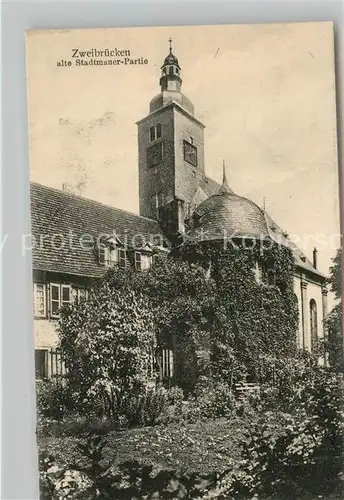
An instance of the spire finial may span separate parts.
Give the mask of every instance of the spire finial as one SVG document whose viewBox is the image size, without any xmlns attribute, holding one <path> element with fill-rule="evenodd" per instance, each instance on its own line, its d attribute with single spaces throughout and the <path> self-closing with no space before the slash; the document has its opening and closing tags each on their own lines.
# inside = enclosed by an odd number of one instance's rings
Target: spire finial
<svg viewBox="0 0 344 500">
<path fill-rule="evenodd" d="M 263 210 L 266 211 L 266 198 L 264 195 L 263 200 Z"/>
<path fill-rule="evenodd" d="M 168 41 L 169 41 L 170 46 L 169 49 L 170 53 L 172 53 L 172 41 L 173 41 L 171 37 L 170 37 Z"/>
<path fill-rule="evenodd" d="M 223 178 L 222 185 L 219 191 L 220 194 L 225 194 L 223 193 L 231 194 L 233 193 L 231 189 L 229 187 L 226 174 L 226 168 L 225 161 L 223 158 Z"/>
</svg>

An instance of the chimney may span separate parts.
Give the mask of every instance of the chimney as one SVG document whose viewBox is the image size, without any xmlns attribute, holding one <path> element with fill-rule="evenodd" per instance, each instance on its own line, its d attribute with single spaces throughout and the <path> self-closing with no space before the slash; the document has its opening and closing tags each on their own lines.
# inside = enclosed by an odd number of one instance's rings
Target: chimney
<svg viewBox="0 0 344 500">
<path fill-rule="evenodd" d="M 316 247 L 314 247 L 313 252 L 313 266 L 316 270 L 317 268 L 317 251 Z"/>
</svg>

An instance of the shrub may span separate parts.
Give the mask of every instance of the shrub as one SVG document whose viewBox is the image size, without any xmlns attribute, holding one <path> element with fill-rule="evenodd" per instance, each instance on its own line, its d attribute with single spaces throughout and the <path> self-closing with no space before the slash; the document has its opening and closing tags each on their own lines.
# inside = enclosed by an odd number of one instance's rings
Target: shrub
<svg viewBox="0 0 344 500">
<path fill-rule="evenodd" d="M 319 495 L 337 493 L 342 486 L 341 479 L 343 443 L 343 383 L 334 376 L 320 369 L 314 371 L 313 382 L 304 392 L 299 395 L 300 403 L 294 414 L 275 410 L 257 413 L 256 417 L 251 413 L 243 430 L 245 436 L 241 444 L 243 460 L 240 465 L 240 471 L 235 474 L 229 473 L 223 481 L 220 489 L 229 499 L 233 495 L 245 498 L 251 495 L 277 495 L 277 498 L 298 498 L 303 495 Z"/>
<path fill-rule="evenodd" d="M 232 393 L 227 385 L 222 383 L 214 383 L 207 386 L 203 386 L 197 388 L 193 396 L 189 398 L 189 418 L 192 419 L 199 418 L 203 419 L 224 417 L 228 417 L 232 414 L 234 406 L 234 398 Z"/>
<path fill-rule="evenodd" d="M 170 405 L 179 405 L 183 402 L 184 398 L 184 394 L 182 389 L 179 387 L 173 387 L 167 391 L 167 400 Z"/>
<path fill-rule="evenodd" d="M 36 403 L 38 416 L 58 420 L 62 419 L 65 414 L 73 412 L 76 410 L 76 404 L 70 389 L 64 385 L 55 383 L 52 381 L 39 381 L 36 386 Z"/>
<path fill-rule="evenodd" d="M 118 417 L 123 419 L 129 426 L 149 426 L 157 424 L 160 417 L 168 405 L 167 392 L 166 390 L 161 388 L 157 390 L 149 389 L 136 395 L 129 394 L 125 399 L 124 397 L 119 410 Z"/>
</svg>

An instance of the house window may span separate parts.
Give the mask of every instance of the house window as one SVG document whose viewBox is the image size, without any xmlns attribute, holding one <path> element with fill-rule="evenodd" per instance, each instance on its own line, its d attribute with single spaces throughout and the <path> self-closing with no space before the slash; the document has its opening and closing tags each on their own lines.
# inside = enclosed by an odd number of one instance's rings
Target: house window
<svg viewBox="0 0 344 500">
<path fill-rule="evenodd" d="M 312 351 L 315 349 L 318 338 L 318 334 L 317 313 L 317 307 L 316 303 L 314 299 L 313 298 L 310 302 L 310 320 L 311 340 L 311 347 Z"/>
<path fill-rule="evenodd" d="M 34 316 L 37 317 L 46 317 L 46 285 L 44 284 L 35 283 L 34 286 Z"/>
<path fill-rule="evenodd" d="M 151 127 L 150 128 L 150 140 L 151 142 L 161 138 L 162 133 L 161 124 L 159 123 Z"/>
<path fill-rule="evenodd" d="M 140 252 L 135 252 L 135 269 L 141 271 L 150 269 L 152 265 L 152 255 L 145 254 Z"/>
<path fill-rule="evenodd" d="M 47 378 L 48 376 L 48 350 L 46 349 L 35 349 L 35 368 L 36 378 L 40 379 Z"/>
<path fill-rule="evenodd" d="M 193 137 L 190 136 L 189 139 L 190 144 L 194 145 L 192 144 L 194 144 L 194 140 Z"/>
<path fill-rule="evenodd" d="M 108 267 L 113 267 L 117 266 L 121 268 L 126 268 L 127 259 L 126 252 L 124 249 L 113 248 L 109 247 L 105 247 L 105 266 Z"/>
<path fill-rule="evenodd" d="M 70 285 L 50 284 L 50 313 L 51 317 L 59 317 L 59 309 L 63 306 L 71 303 L 71 289 Z"/>
<path fill-rule="evenodd" d="M 161 350 L 160 361 L 160 370 L 161 378 L 164 379 L 168 378 L 172 378 L 174 373 L 173 366 L 174 362 L 173 355 L 173 351 L 169 349 L 163 349 Z"/>
</svg>

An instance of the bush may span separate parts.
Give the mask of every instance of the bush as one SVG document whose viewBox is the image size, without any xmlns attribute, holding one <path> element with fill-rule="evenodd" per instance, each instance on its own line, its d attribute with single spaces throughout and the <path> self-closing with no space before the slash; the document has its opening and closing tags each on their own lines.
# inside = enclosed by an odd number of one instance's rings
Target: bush
<svg viewBox="0 0 344 500">
<path fill-rule="evenodd" d="M 173 387 L 167 391 L 167 400 L 170 405 L 173 405 L 180 406 L 184 399 L 184 395 L 183 390 L 179 387 Z"/>
<path fill-rule="evenodd" d="M 213 419 L 223 417 L 228 417 L 232 414 L 235 403 L 234 401 L 234 397 L 227 384 L 215 383 L 208 386 L 202 386 L 197 388 L 193 396 L 189 397 L 188 404 L 188 419 L 194 420 L 195 419 Z"/>
<path fill-rule="evenodd" d="M 136 395 L 129 395 L 123 399 L 119 408 L 118 409 L 118 418 L 121 419 L 123 424 L 125 423 L 129 426 L 149 426 L 157 424 L 160 417 L 168 405 L 167 391 L 161 388 L 157 390 L 149 389 Z"/>
<path fill-rule="evenodd" d="M 239 472 L 235 474 L 229 473 L 220 488 L 229 499 L 233 495 L 245 498 L 254 495 L 277 495 L 277 498 L 299 498 L 304 495 L 320 495 L 338 493 L 342 488 L 341 474 L 343 463 L 343 383 L 334 376 L 320 369 L 314 371 L 312 384 L 303 392 L 299 393 L 300 405 L 293 414 L 275 410 L 258 413 L 255 418 L 251 412 L 243 431 L 245 436 L 241 444 L 243 461 L 241 462 Z"/>
<path fill-rule="evenodd" d="M 55 383 L 52 381 L 39 381 L 36 386 L 36 398 L 37 412 L 39 417 L 48 418 L 56 420 L 61 420 L 65 414 L 75 412 L 76 408 L 76 402 L 70 389 L 64 385 Z"/>
</svg>

